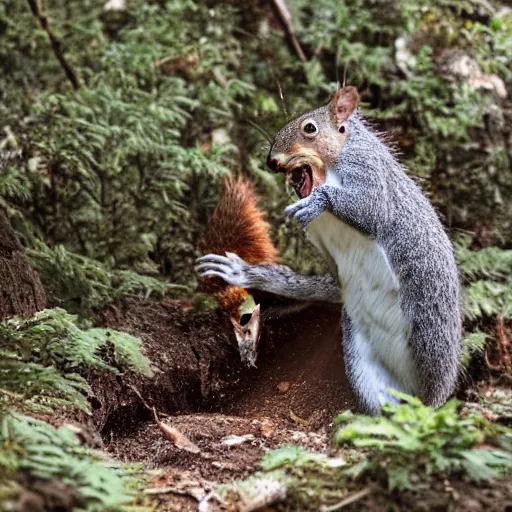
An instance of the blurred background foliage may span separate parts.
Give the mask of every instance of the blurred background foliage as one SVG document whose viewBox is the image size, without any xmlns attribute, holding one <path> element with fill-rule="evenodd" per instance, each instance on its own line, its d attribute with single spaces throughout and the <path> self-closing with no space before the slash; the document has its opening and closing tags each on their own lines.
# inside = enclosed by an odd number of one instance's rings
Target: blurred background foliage
<svg viewBox="0 0 512 512">
<path fill-rule="evenodd" d="M 362 107 L 380 129 L 387 130 L 405 165 L 432 199 L 460 250 L 461 272 L 468 290 L 467 316 L 470 328 L 501 313 L 509 317 L 512 303 L 509 281 L 512 238 L 512 109 L 508 94 L 512 80 L 512 11 L 500 3 L 481 0 L 349 0 L 289 1 L 294 27 L 306 57 L 302 61 L 290 47 L 270 3 L 256 0 L 241 5 L 234 1 L 88 1 L 78 4 L 57 0 L 45 2 L 6 0 L 0 7 L 0 79 L 1 151 L 23 150 L 23 157 L 9 165 L 0 176 L 1 203 L 22 238 L 50 296 L 50 303 L 85 315 L 124 294 L 160 295 L 179 285 L 194 287 L 193 259 L 198 255 L 198 242 L 215 202 L 221 177 L 229 173 L 246 172 L 255 182 L 275 227 L 275 238 L 285 261 L 304 272 L 317 272 L 323 267 L 296 228 L 281 213 L 292 192 L 283 193 L 282 177 L 265 172 L 264 160 L 270 136 L 292 116 L 326 101 L 344 75 L 362 94 Z M 39 6 L 77 78 L 74 85 L 67 79 L 32 6 Z M 465 269 L 473 257 L 487 262 L 478 269 Z M 493 247 L 482 258 L 478 250 Z"/>
</svg>

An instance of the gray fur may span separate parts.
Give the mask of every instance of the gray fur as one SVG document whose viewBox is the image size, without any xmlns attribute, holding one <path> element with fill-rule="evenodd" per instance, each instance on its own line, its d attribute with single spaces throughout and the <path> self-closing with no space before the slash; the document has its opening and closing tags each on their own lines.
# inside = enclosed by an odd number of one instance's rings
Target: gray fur
<svg viewBox="0 0 512 512">
<path fill-rule="evenodd" d="M 316 301 L 336 303 L 341 303 L 341 298 L 339 285 L 331 274 L 319 276 L 302 276 L 295 273 L 288 267 L 281 265 L 270 265 L 266 264 L 256 265 L 249 265 L 235 254 L 229 253 L 225 256 L 211 254 L 199 258 L 196 270 L 202 272 L 202 276 L 217 275 L 231 284 L 246 289 L 256 289 L 293 299 L 307 301 Z"/>
<path fill-rule="evenodd" d="M 383 251 L 398 282 L 398 299 L 401 310 L 410 324 L 407 341 L 414 363 L 406 370 L 418 384 L 415 393 L 426 405 L 439 406 L 451 395 L 456 384 L 460 360 L 461 320 L 459 300 L 459 279 L 452 246 L 433 208 L 416 184 L 409 178 L 390 150 L 367 126 L 357 110 L 346 121 L 348 135 L 339 155 L 329 155 L 334 163 L 327 170 L 337 183 L 329 182 L 317 188 L 307 197 L 285 209 L 306 227 L 326 211 L 376 242 Z M 335 278 L 305 278 L 284 267 L 263 265 L 249 266 L 239 259 L 235 265 L 227 258 L 212 264 L 208 256 L 203 259 L 205 274 L 219 275 L 232 284 L 260 289 L 298 299 L 339 301 L 340 292 Z M 373 391 L 359 386 L 366 373 L 373 370 L 355 346 L 359 327 L 344 313 L 345 340 L 344 345 L 347 375 L 362 406 L 370 413 L 379 411 L 378 389 Z M 335 131 L 328 107 L 322 107 L 293 120 L 277 134 L 271 152 L 286 153 L 300 137 L 299 128 L 305 118 L 314 118 L 320 130 Z M 386 366 L 383 371 L 392 383 L 399 372 L 395 368 Z M 330 263 L 336 263 L 335 255 L 325 254 Z M 397 381 L 399 390 L 411 391 Z"/>
</svg>

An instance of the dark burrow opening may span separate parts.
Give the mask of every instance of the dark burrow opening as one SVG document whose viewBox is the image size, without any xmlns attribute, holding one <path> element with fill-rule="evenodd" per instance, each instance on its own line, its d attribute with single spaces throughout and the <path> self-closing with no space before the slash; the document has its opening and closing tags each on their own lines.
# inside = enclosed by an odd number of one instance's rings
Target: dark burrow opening
<svg viewBox="0 0 512 512">
<path fill-rule="evenodd" d="M 155 408 L 163 420 L 182 430 L 205 450 L 225 435 L 260 432 L 261 425 L 275 425 L 274 436 L 265 440 L 268 446 L 292 441 L 284 431 L 327 432 L 331 422 L 337 413 L 354 405 L 343 367 L 339 310 L 325 305 L 310 305 L 303 310 L 265 317 L 256 368 L 247 368 L 241 364 L 231 324 L 220 312 L 196 312 L 185 302 L 169 299 L 142 302 L 127 300 L 105 309 L 96 317 L 98 325 L 128 332 L 142 339 L 144 352 L 151 359 L 155 372 L 153 379 L 130 373 L 119 376 L 100 374 L 91 376 L 92 384 L 96 396 L 93 417 L 94 428 L 101 436 L 105 448 L 122 460 L 141 461 L 153 466 L 177 465 L 182 468 L 195 463 L 197 456 L 177 450 L 162 438 L 151 410 Z M 259 447 L 254 456 L 254 461 L 262 455 Z"/>
</svg>

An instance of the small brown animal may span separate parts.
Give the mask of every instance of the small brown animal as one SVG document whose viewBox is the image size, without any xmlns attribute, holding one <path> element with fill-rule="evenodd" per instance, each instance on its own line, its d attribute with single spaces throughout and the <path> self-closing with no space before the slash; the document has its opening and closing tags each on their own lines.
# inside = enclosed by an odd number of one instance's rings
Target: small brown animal
<svg viewBox="0 0 512 512">
<path fill-rule="evenodd" d="M 235 253 L 251 264 L 276 264 L 278 260 L 278 252 L 270 237 L 271 227 L 265 219 L 265 214 L 258 206 L 258 198 L 253 187 L 248 180 L 242 177 L 236 178 L 230 177 L 225 180 L 223 192 L 209 221 L 207 232 L 200 245 L 202 252 L 222 255 Z M 260 336 L 261 321 L 259 303 L 255 307 L 248 322 L 243 322 L 241 310 L 250 293 L 245 289 L 227 284 L 223 279 L 215 276 L 205 276 L 200 279 L 198 291 L 215 296 L 221 309 L 227 314 L 233 324 L 242 360 L 250 366 L 254 366 L 257 355 L 256 351 Z"/>
</svg>

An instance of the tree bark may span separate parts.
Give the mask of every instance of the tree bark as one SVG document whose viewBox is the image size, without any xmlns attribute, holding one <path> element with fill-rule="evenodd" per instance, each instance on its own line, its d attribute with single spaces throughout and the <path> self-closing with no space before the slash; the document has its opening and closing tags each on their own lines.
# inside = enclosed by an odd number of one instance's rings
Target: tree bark
<svg viewBox="0 0 512 512">
<path fill-rule="evenodd" d="M 23 248 L 11 226 L 4 212 L 0 211 L 0 321 L 13 316 L 30 316 L 46 307 L 46 295 L 38 274 L 31 266 L 26 256 Z"/>
</svg>

